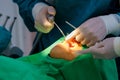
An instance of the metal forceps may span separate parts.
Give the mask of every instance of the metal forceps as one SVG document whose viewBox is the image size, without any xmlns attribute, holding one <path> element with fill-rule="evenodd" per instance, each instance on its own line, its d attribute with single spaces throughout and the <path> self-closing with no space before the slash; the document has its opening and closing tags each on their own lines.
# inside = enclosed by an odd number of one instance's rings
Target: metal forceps
<svg viewBox="0 0 120 80">
<path fill-rule="evenodd" d="M 54 16 L 52 15 L 48 15 L 48 21 L 52 23 L 53 22 L 60 32 L 64 37 L 65 38 L 66 37 L 63 31 L 62 30 L 57 24 L 54 20 Z M 76 27 L 71 24 L 67 21 L 65 21 L 68 25 L 74 29 L 76 29 Z"/>
<path fill-rule="evenodd" d="M 48 15 L 48 17 L 47 17 L 49 22 L 54 23 L 54 24 L 58 29 L 65 39 L 65 35 L 61 28 L 60 28 L 54 20 L 54 16 L 52 15 Z"/>
<path fill-rule="evenodd" d="M 56 24 L 55 20 L 54 23 L 61 33 L 64 37 L 65 39 L 66 37 L 63 31 L 62 32 L 62 28 L 61 30 L 60 27 Z M 74 29 L 76 29 L 76 27 L 72 25 L 72 24 L 67 21 L 65 21 L 68 25 Z"/>
</svg>

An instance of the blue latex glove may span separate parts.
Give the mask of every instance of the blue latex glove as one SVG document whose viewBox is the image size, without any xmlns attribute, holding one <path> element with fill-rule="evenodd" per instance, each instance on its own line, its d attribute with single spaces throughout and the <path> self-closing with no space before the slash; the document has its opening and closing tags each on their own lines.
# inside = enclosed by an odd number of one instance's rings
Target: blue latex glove
<svg viewBox="0 0 120 80">
<path fill-rule="evenodd" d="M 11 33 L 3 27 L 0 26 L 0 52 L 1 52 L 6 49 L 11 39 Z"/>
</svg>

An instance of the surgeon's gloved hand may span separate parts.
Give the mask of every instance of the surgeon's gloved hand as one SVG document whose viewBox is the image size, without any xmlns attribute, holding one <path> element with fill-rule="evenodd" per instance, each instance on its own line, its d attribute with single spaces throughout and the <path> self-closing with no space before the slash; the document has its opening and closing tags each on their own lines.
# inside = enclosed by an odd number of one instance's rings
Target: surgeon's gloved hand
<svg viewBox="0 0 120 80">
<path fill-rule="evenodd" d="M 4 28 L 0 26 L 0 53 L 7 48 L 8 45 L 11 39 L 11 33 Z"/>
<path fill-rule="evenodd" d="M 42 7 L 40 11 L 36 14 L 35 19 L 35 28 L 39 31 L 44 33 L 48 33 L 49 32 L 53 29 L 54 25 L 54 22 L 49 21 L 48 17 L 49 18 L 48 16 L 51 15 L 54 17 L 56 13 L 56 11 L 54 7 L 50 6 L 45 5 L 47 6 Z"/>
<path fill-rule="evenodd" d="M 77 40 L 75 41 L 81 42 L 82 45 L 92 46 L 93 45 L 97 42 L 98 42 L 104 39 L 107 34 L 105 25 L 103 21 L 100 17 L 94 17 L 96 18 L 92 18 L 88 20 L 81 25 L 75 30 L 69 34 L 66 38 L 66 40 L 74 38 Z"/>
<path fill-rule="evenodd" d="M 98 43 L 97 43 L 93 46 L 85 50 L 79 51 L 76 53 L 79 55 L 83 54 L 90 53 L 92 54 L 94 58 L 101 59 L 110 59 L 118 57 L 118 56 L 115 52 L 114 43 L 114 39 L 116 38 L 108 38 L 104 40 Z"/>
</svg>

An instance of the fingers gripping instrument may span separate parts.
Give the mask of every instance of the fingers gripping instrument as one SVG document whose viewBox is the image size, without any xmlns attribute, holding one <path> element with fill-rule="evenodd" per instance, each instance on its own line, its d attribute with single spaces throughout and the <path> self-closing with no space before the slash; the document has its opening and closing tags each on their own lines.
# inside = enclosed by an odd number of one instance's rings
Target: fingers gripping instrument
<svg viewBox="0 0 120 80">
<path fill-rule="evenodd" d="M 54 23 L 56 27 L 57 27 L 60 32 L 64 37 L 66 40 L 66 37 L 63 31 L 62 30 L 57 24 L 54 20 L 54 16 L 52 15 L 48 15 L 48 17 L 47 17 L 49 22 L 52 23 Z M 74 29 L 76 29 L 76 27 L 71 24 L 67 21 L 65 21 L 68 25 Z"/>
</svg>

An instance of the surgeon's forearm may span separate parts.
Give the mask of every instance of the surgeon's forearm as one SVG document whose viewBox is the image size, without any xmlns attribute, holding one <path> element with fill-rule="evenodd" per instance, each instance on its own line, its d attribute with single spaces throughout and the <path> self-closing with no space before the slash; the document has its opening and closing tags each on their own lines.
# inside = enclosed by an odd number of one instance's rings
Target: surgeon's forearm
<svg viewBox="0 0 120 80">
<path fill-rule="evenodd" d="M 106 30 L 107 30 L 107 34 L 112 34 L 116 36 L 118 36 L 120 33 L 120 16 L 116 14 L 109 14 L 111 15 L 100 16 L 101 20 L 102 19 L 105 24 Z"/>
</svg>

